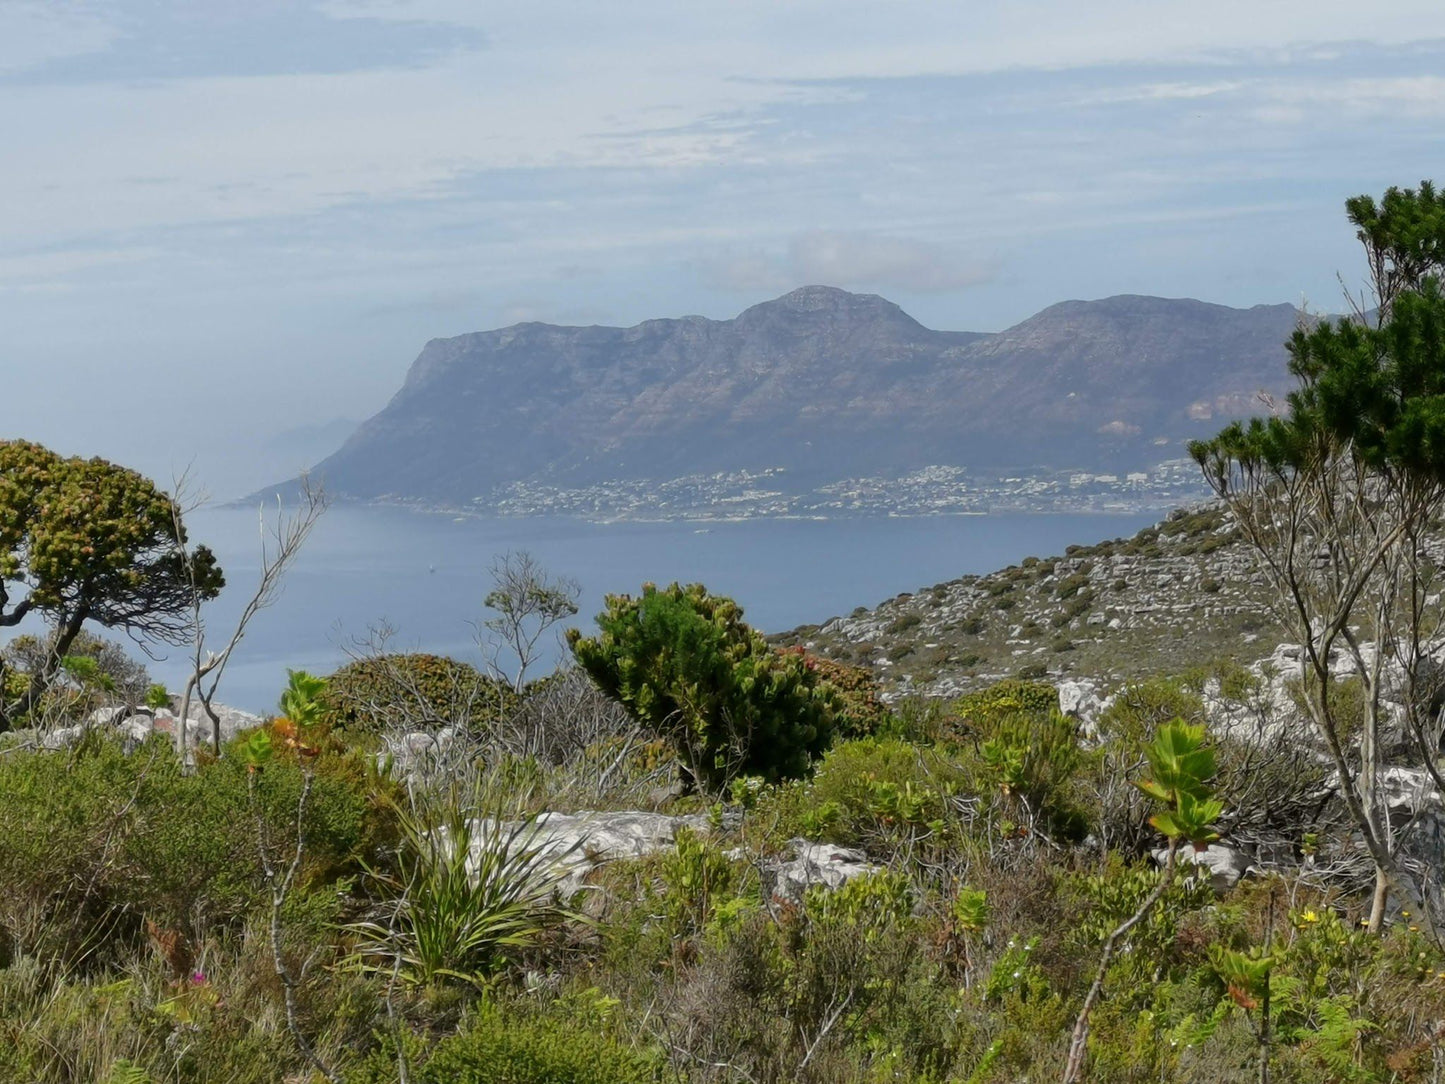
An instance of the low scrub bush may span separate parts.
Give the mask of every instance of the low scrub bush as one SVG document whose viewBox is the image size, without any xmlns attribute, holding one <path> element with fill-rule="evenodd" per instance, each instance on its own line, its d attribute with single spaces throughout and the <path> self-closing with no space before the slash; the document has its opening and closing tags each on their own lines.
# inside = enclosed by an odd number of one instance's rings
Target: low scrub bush
<svg viewBox="0 0 1445 1084">
<path fill-rule="evenodd" d="M 922 747 L 894 738 L 872 738 L 840 743 L 823 756 L 812 781 L 769 792 L 756 817 L 764 823 L 775 820 L 774 834 L 782 839 L 798 835 L 849 845 L 862 845 L 883 854 L 907 841 L 940 834 L 947 824 L 951 800 L 964 784 L 964 772 L 942 749 Z"/>
<path fill-rule="evenodd" d="M 583 1020 L 572 1019 L 562 1013 L 540 1014 L 486 1007 L 466 1022 L 459 1033 L 440 1042 L 418 1077 L 425 1084 L 660 1084 L 666 1062 L 656 1053 L 635 1047 Z"/>
<path fill-rule="evenodd" d="M 10 751 L 0 758 L 0 878 L 7 887 L 0 902 L 0 923 L 16 954 L 33 954 L 77 966 L 145 933 L 172 944 L 178 968 L 205 931 L 237 923 L 258 904 L 261 892 L 256 817 L 277 855 L 295 847 L 295 812 L 302 781 L 297 763 L 280 761 L 255 781 L 256 807 L 248 796 L 249 775 L 239 755 L 202 763 L 196 774 L 183 774 L 165 737 L 156 737 L 128 756 L 118 744 L 91 733 L 69 752 Z M 307 853 L 298 888 L 328 883 L 356 870 L 360 859 L 374 857 L 389 837 L 388 818 L 376 801 L 365 765 L 351 755 L 330 753 L 317 757 L 317 776 L 306 812 Z"/>
<path fill-rule="evenodd" d="M 419 654 L 380 654 L 357 659 L 330 676 L 320 697 L 323 724 L 349 734 L 373 734 L 389 729 L 434 730 L 453 725 L 469 731 L 484 731 L 515 711 L 517 699 L 510 687 L 459 661 L 440 656 Z"/>
</svg>

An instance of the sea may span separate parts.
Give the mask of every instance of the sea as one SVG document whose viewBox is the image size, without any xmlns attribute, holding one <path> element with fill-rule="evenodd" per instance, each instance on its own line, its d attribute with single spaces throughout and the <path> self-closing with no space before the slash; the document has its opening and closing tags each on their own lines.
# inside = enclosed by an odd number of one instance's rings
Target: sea
<svg viewBox="0 0 1445 1084">
<path fill-rule="evenodd" d="M 388 650 L 433 652 L 483 664 L 486 648 L 480 636 L 493 563 L 508 552 L 528 551 L 549 573 L 574 579 L 582 590 L 574 624 L 589 630 L 608 593 L 636 593 L 643 583 L 698 582 L 739 602 L 749 623 L 769 633 L 814 623 L 967 574 L 989 572 L 1034 556 L 1062 554 L 1067 546 L 1128 536 L 1159 518 L 1158 513 L 1013 513 L 903 517 L 594 523 L 563 518 L 465 518 L 378 507 L 340 506 L 327 510 L 289 570 L 273 603 L 254 617 L 223 675 L 217 698 L 226 704 L 261 713 L 274 710 L 289 668 L 325 674 L 383 642 Z M 198 510 L 186 519 L 191 539 L 214 549 L 225 572 L 228 587 L 205 610 L 207 642 L 217 650 L 225 644 L 260 575 L 261 541 L 257 511 L 229 507 Z M 146 662 L 153 678 L 178 691 L 188 671 L 187 651 L 151 648 L 157 657 Z M 550 669 L 566 651 L 555 637 L 547 641 L 543 669 Z"/>
</svg>

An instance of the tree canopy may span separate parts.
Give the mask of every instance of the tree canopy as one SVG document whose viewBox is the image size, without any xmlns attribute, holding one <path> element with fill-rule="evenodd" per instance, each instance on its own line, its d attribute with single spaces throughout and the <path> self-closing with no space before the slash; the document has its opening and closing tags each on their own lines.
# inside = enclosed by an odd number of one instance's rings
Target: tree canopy
<svg viewBox="0 0 1445 1084">
<path fill-rule="evenodd" d="M 1288 342 L 1289 370 L 1298 381 L 1283 414 L 1230 425 L 1211 440 L 1195 442 L 1189 450 L 1257 553 L 1277 596 L 1276 614 L 1301 646 L 1300 675 L 1305 710 L 1331 753 L 1346 803 L 1377 869 L 1376 895 L 1368 925 L 1380 930 L 1390 885 L 1418 896 L 1398 858 L 1401 841 L 1380 795 L 1387 722 L 1380 706 L 1387 661 L 1408 686 L 1406 724 L 1422 763 L 1443 791 L 1445 778 L 1434 764 L 1440 745 L 1440 719 L 1426 708 L 1440 691 L 1429 677 L 1441 622 L 1442 568 L 1425 546 L 1445 501 L 1445 298 L 1440 287 L 1445 264 L 1445 205 L 1429 182 L 1414 190 L 1391 188 L 1379 202 L 1366 195 L 1347 200 L 1346 211 L 1365 250 L 1373 308 L 1357 303 L 1354 315 L 1336 320 L 1304 321 Z M 1359 729 L 1349 727 L 1333 686 L 1332 656 L 1342 656 L 1365 689 L 1366 721 Z"/>
<path fill-rule="evenodd" d="M 186 636 L 193 604 L 216 597 L 225 581 L 212 552 L 202 545 L 190 550 L 176 502 L 142 475 L 99 458 L 64 457 L 34 442 L 0 440 L 0 627 L 15 626 L 32 612 L 45 618 L 54 628 L 48 651 L 53 658 L 62 657 L 87 620 L 162 642 L 178 642 Z"/>
</svg>

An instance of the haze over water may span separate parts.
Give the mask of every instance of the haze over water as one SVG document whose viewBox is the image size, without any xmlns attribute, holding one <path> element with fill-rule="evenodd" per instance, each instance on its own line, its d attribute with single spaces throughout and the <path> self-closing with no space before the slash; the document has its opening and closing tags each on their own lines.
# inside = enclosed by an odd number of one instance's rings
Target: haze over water
<svg viewBox="0 0 1445 1084">
<path fill-rule="evenodd" d="M 454 519 L 387 509 L 342 507 L 328 511 L 293 567 L 277 602 L 257 617 L 222 681 L 221 701 L 258 712 L 273 710 L 288 667 L 329 673 L 381 623 L 392 627 L 391 649 L 437 652 L 479 663 L 474 627 L 482 618 L 491 561 L 508 550 L 529 550 L 551 573 L 572 576 L 584 590 L 576 623 L 589 629 L 606 593 L 635 593 L 643 582 L 699 582 L 740 602 L 750 623 L 770 633 L 818 621 L 969 573 L 985 573 L 1035 555 L 1061 554 L 1066 546 L 1130 535 L 1158 518 L 1154 513 L 955 516 L 849 519 L 595 524 L 564 519 Z M 206 613 L 213 648 L 222 646 L 257 577 L 259 546 L 254 510 L 218 509 L 197 512 L 188 520 L 192 539 L 214 548 L 227 575 L 228 588 Z M 149 665 L 154 678 L 179 689 L 187 668 L 182 651 Z"/>
</svg>

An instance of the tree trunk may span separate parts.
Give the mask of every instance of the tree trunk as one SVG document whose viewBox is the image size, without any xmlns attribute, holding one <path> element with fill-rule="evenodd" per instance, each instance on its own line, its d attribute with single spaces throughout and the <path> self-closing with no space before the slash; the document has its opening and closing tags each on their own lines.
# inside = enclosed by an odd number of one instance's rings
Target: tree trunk
<svg viewBox="0 0 1445 1084">
<path fill-rule="evenodd" d="M 76 639 L 89 615 L 89 608 L 82 606 L 62 624 L 57 625 L 40 669 L 32 675 L 26 692 L 4 708 L 4 717 L 8 720 L 30 711 L 37 705 L 48 690 L 60 668 L 62 660 Z"/>
<path fill-rule="evenodd" d="M 1388 901 L 1389 889 L 1389 878 L 1383 869 L 1377 869 L 1375 887 L 1372 900 L 1371 910 L 1368 922 L 1368 932 L 1377 935 L 1381 932 L 1385 910 Z"/>
</svg>

